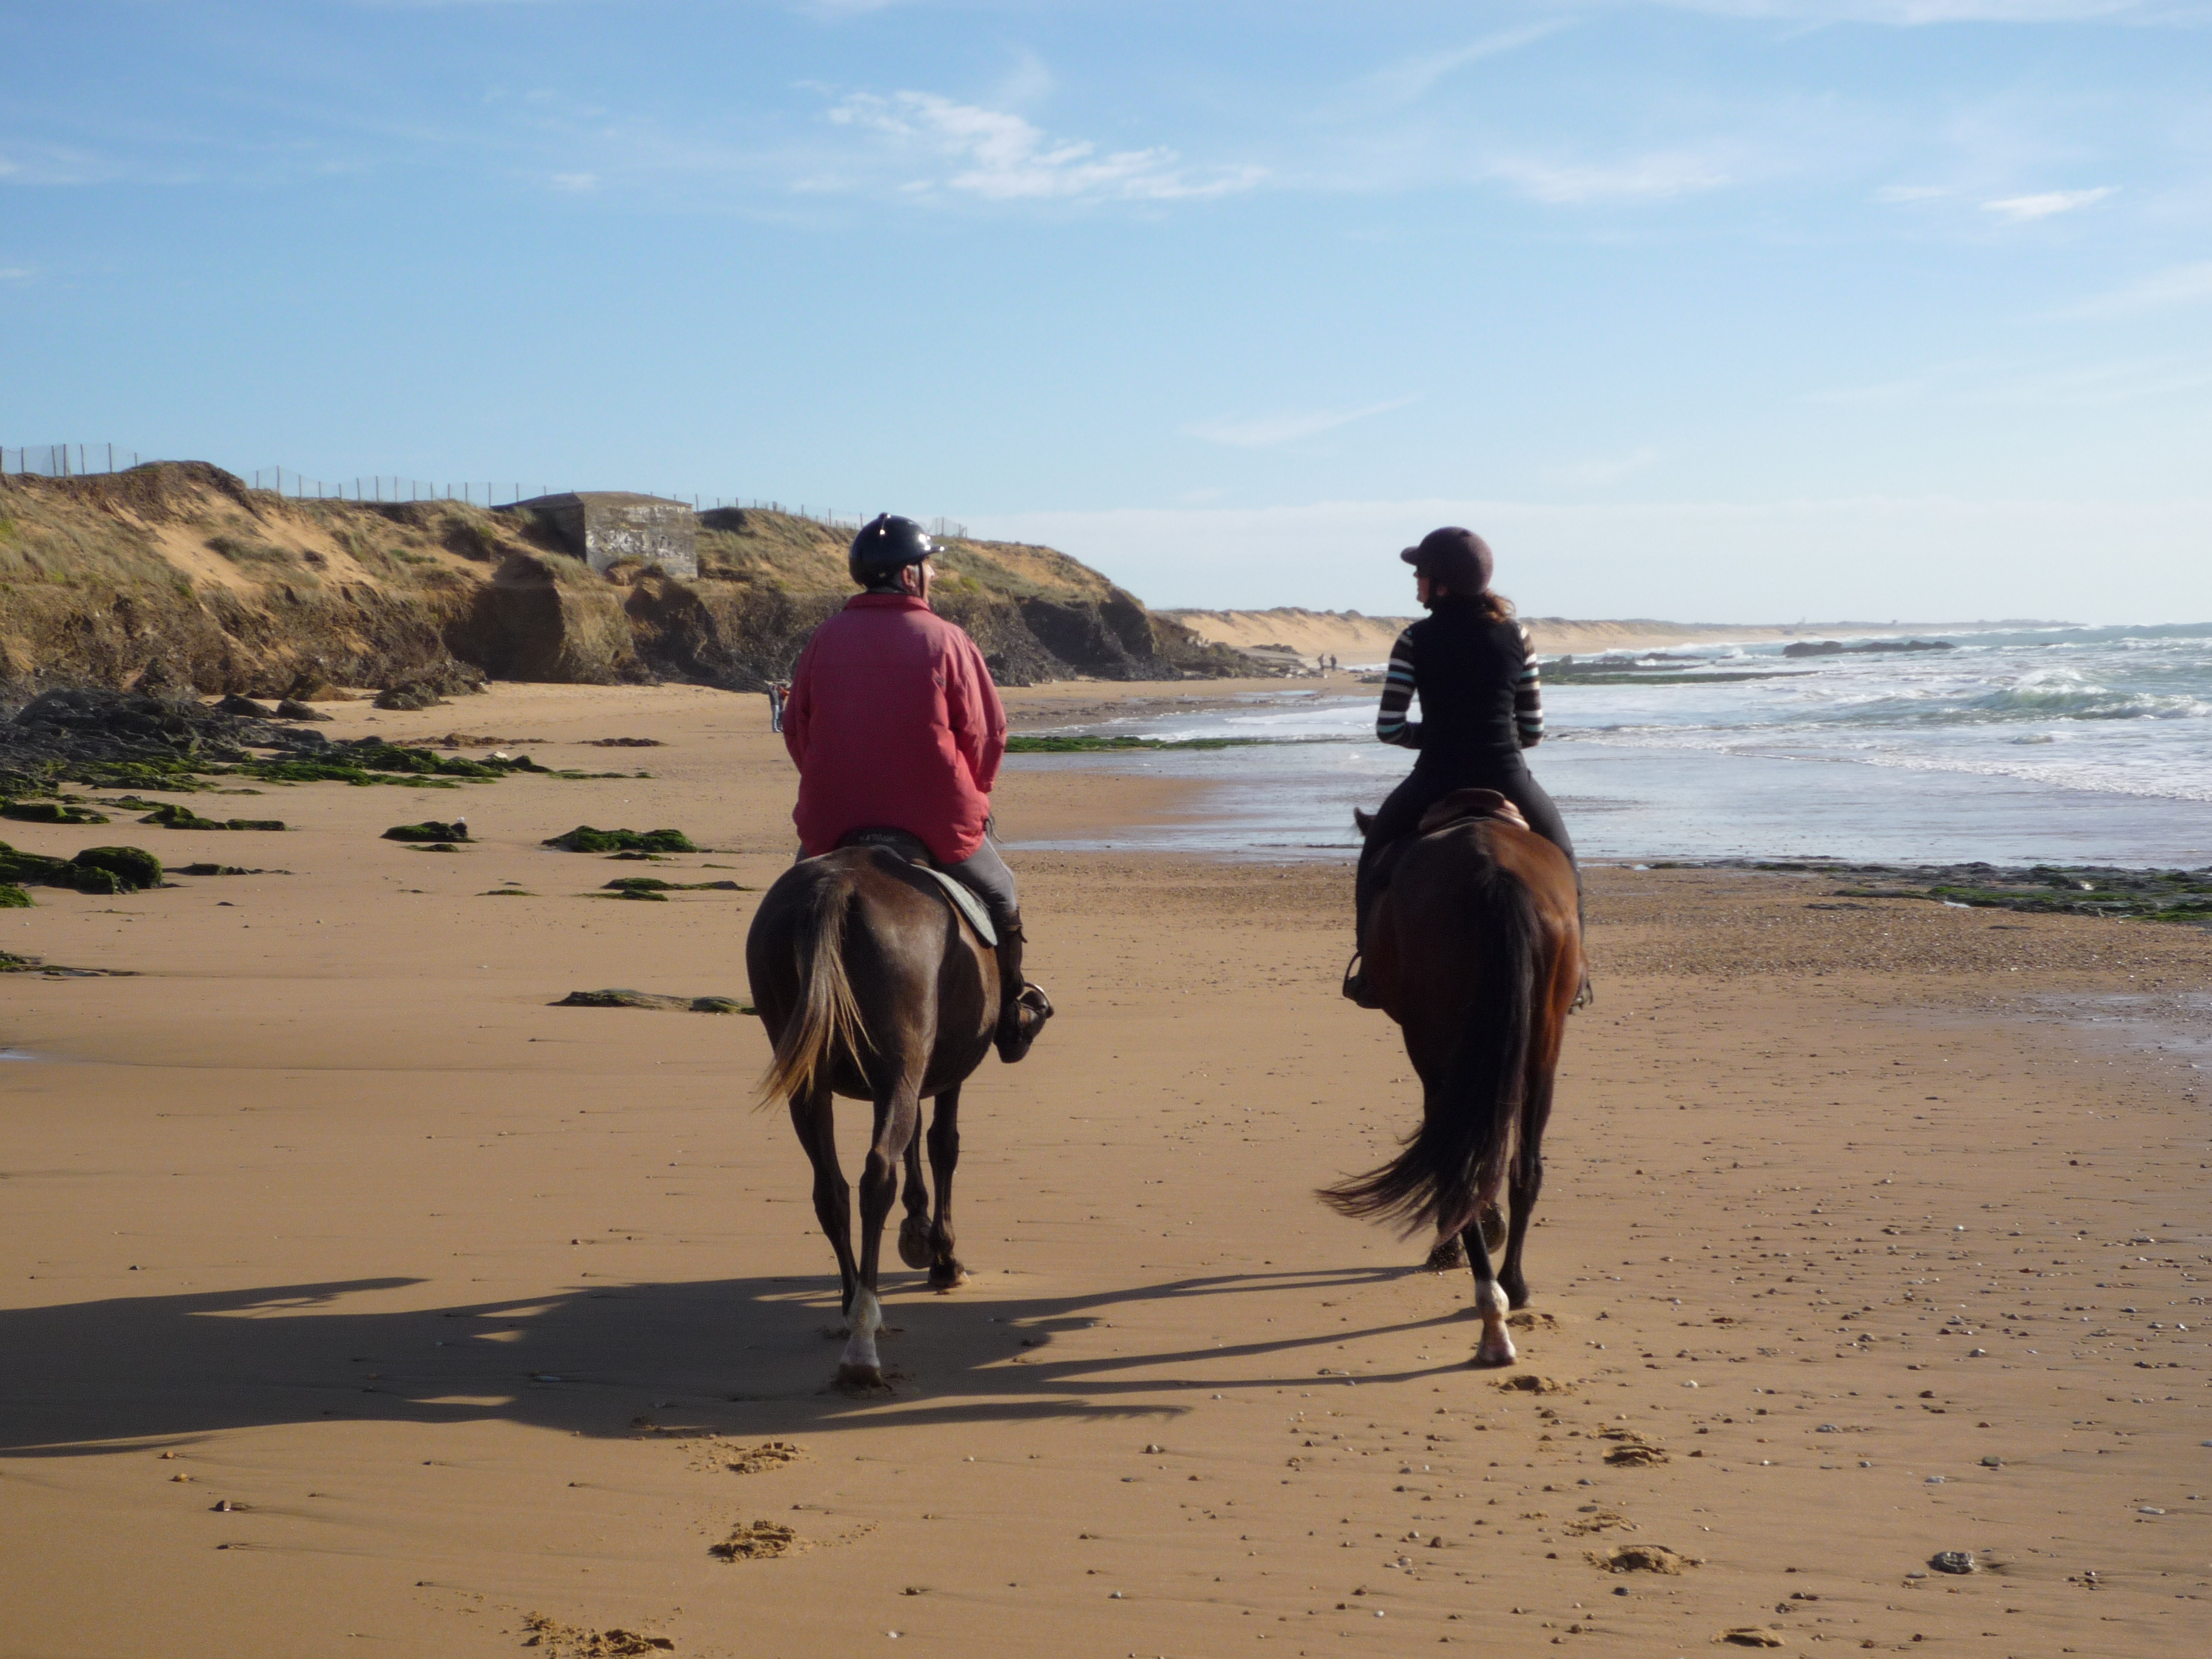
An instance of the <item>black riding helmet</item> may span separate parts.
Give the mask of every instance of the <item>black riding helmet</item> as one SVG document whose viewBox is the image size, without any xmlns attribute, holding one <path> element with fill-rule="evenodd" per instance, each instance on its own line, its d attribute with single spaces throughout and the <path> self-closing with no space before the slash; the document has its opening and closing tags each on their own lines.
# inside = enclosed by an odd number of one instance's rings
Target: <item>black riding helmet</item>
<svg viewBox="0 0 2212 1659">
<path fill-rule="evenodd" d="M 1417 572 L 1456 595 L 1471 597 L 1487 590 L 1495 563 L 1491 549 L 1480 535 L 1462 527 L 1443 527 L 1428 533 L 1417 546 L 1403 550 L 1400 557 Z"/>
<path fill-rule="evenodd" d="M 934 550 L 929 537 L 917 522 L 902 516 L 880 514 L 861 528 L 850 544 L 848 568 L 853 580 L 866 588 L 894 584 L 901 569 L 929 559 Z"/>
</svg>

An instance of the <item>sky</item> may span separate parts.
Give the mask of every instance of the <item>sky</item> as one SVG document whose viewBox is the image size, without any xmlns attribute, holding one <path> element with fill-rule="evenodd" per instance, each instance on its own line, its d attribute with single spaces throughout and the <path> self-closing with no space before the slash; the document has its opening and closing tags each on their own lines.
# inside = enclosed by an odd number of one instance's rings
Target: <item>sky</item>
<svg viewBox="0 0 2212 1659">
<path fill-rule="evenodd" d="M 859 514 L 889 509 L 1066 548 L 1155 605 L 1410 610 L 1398 549 L 1440 522 L 1471 525 L 1497 548 L 1499 586 L 1531 614 L 1717 621 L 2212 618 L 2212 0 L 1515 0 L 1503 4 L 1273 0 L 289 0 L 278 4 L 80 0 L 10 11 L 0 90 L 0 446 L 77 441 L 335 480 L 374 474 L 775 500 Z"/>
</svg>

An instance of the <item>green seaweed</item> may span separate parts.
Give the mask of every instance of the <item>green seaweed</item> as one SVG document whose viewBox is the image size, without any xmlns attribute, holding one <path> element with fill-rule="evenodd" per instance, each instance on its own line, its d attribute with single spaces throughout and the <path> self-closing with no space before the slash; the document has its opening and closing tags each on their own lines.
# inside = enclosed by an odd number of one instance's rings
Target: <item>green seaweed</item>
<svg viewBox="0 0 2212 1659">
<path fill-rule="evenodd" d="M 106 824 L 112 821 L 107 816 L 82 807 L 49 801 L 9 800 L 0 804 L 0 817 L 31 823 L 53 824 Z"/>
<path fill-rule="evenodd" d="M 625 894 L 654 894 L 670 891 L 698 891 L 702 890 L 749 891 L 755 890 L 730 880 L 716 880 L 690 884 L 672 882 L 652 877 L 625 877 L 611 880 L 604 884 L 605 889 Z"/>
<path fill-rule="evenodd" d="M 687 997 L 644 993 L 627 988 L 611 988 L 595 991 L 573 992 L 550 1006 L 627 1008 L 719 1014 L 757 1014 L 757 1010 L 750 1005 L 732 998 L 716 996 Z"/>
<path fill-rule="evenodd" d="M 450 823 L 434 820 L 427 820 L 420 823 L 394 826 L 383 832 L 382 838 L 407 842 L 464 842 L 471 839 L 465 821 L 457 820 Z"/>
<path fill-rule="evenodd" d="M 115 895 L 161 884 L 161 866 L 156 856 L 136 848 L 98 848 L 84 849 L 68 860 L 23 852 L 0 842 L 0 882 L 18 886 L 43 885 L 63 887 L 95 895 Z"/>
<path fill-rule="evenodd" d="M 680 830 L 667 828 L 641 832 L 625 829 L 601 830 L 587 825 L 580 825 L 568 833 L 547 839 L 541 844 L 562 850 L 580 853 L 604 853 L 621 851 L 640 851 L 650 853 L 694 853 L 701 850 Z"/>
<path fill-rule="evenodd" d="M 501 888 L 494 890 L 489 890 L 477 896 L 539 896 L 534 893 L 518 888 Z"/>
<path fill-rule="evenodd" d="M 13 883 L 0 883 L 0 908 L 33 908 L 33 902 L 25 888 Z"/>
<path fill-rule="evenodd" d="M 289 828 L 283 820 L 233 818 L 220 821 L 203 817 L 188 806 L 174 804 L 161 804 L 139 822 L 170 830 L 254 831 L 284 831 Z"/>
<path fill-rule="evenodd" d="M 161 859 L 149 851 L 127 845 L 87 848 L 76 854 L 71 862 L 81 868 L 108 870 L 126 884 L 126 890 L 157 888 L 162 884 L 164 873 Z"/>
</svg>

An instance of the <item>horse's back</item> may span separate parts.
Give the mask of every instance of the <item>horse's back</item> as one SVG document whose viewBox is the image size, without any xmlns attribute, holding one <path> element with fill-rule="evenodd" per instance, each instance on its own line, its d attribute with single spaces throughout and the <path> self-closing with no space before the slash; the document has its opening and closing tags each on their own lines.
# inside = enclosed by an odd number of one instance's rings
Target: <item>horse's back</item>
<svg viewBox="0 0 2212 1659">
<path fill-rule="evenodd" d="M 1575 871 L 1558 847 L 1511 819 L 1487 816 L 1459 819 L 1415 838 L 1401 854 L 1379 905 L 1368 953 L 1370 974 L 1395 1018 L 1426 988 L 1471 988 L 1478 977 L 1474 965 L 1486 954 L 1483 929 L 1499 924 L 1499 906 L 1527 903 L 1538 974 L 1548 984 L 1570 962 L 1577 978 L 1580 972 L 1579 905 Z"/>
<path fill-rule="evenodd" d="M 981 945 L 931 878 L 882 848 L 859 846 L 801 860 L 782 873 L 764 896 L 747 935 L 748 980 L 767 1035 L 776 1043 L 808 996 L 807 966 L 814 950 L 831 945 L 839 952 L 866 1036 L 867 1055 L 841 1053 L 834 1057 L 830 1076 L 836 1092 L 864 1098 L 880 1091 L 869 1073 L 924 1070 L 926 1095 L 955 1084 L 982 1060 L 996 1019 L 995 955 Z"/>
</svg>

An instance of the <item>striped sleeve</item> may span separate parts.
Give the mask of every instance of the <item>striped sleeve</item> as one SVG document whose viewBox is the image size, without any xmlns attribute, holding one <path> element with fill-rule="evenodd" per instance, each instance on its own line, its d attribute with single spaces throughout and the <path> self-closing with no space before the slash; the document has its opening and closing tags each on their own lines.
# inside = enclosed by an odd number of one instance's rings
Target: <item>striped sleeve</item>
<svg viewBox="0 0 2212 1659">
<path fill-rule="evenodd" d="M 1544 732 L 1540 671 L 1525 626 L 1520 630 L 1525 663 L 1516 684 L 1515 713 L 1517 737 L 1522 748 L 1533 747 L 1541 741 Z"/>
<path fill-rule="evenodd" d="M 1392 648 L 1376 717 L 1376 732 L 1379 741 L 1408 748 L 1420 747 L 1420 723 L 1407 719 L 1415 687 L 1414 647 L 1410 629 L 1401 632 Z"/>
</svg>

